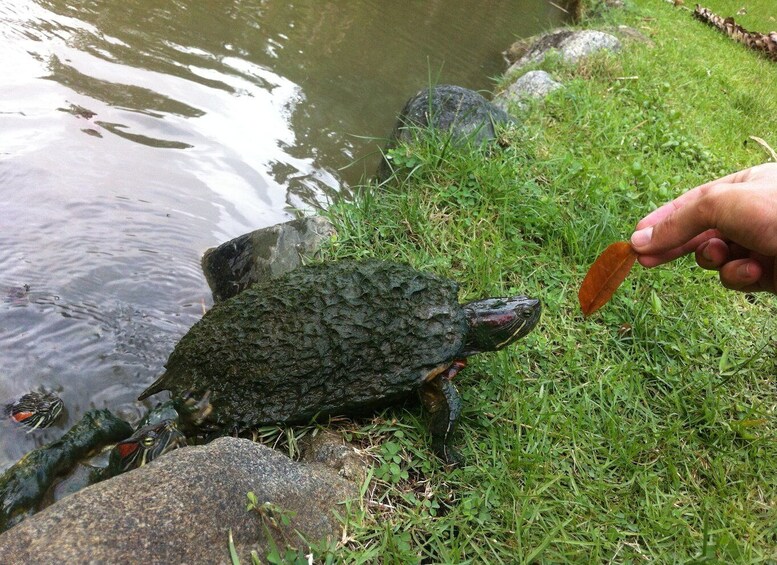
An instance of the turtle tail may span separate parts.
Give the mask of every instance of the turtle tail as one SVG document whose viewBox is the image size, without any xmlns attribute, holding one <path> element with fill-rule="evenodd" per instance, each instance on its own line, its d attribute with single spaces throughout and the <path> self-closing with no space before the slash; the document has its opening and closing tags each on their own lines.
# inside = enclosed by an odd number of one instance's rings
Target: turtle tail
<svg viewBox="0 0 777 565">
<path fill-rule="evenodd" d="M 167 389 L 166 382 L 168 373 L 166 372 L 162 375 L 147 388 L 138 398 L 138 400 L 143 400 L 147 398 L 152 395 Z"/>
</svg>

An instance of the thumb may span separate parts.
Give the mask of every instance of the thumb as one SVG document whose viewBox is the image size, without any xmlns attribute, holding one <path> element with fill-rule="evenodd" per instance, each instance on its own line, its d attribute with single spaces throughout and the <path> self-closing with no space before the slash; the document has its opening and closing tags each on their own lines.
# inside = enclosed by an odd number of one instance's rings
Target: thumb
<svg viewBox="0 0 777 565">
<path fill-rule="evenodd" d="M 635 232 L 631 237 L 631 244 L 636 252 L 642 255 L 660 255 L 670 251 L 676 257 L 694 250 L 703 242 L 712 237 L 719 237 L 720 211 L 726 209 L 727 200 L 731 200 L 735 196 L 728 185 L 721 183 L 715 185 L 705 185 L 674 201 L 671 212 L 664 210 L 657 222 Z"/>
<path fill-rule="evenodd" d="M 703 241 L 716 234 L 713 230 L 716 226 L 715 201 L 708 198 L 699 198 L 686 203 L 682 206 L 676 208 L 662 219 L 653 225 L 644 228 L 633 233 L 631 239 L 631 243 L 636 252 L 643 255 L 658 255 L 673 250 L 677 256 L 692 251 Z"/>
</svg>

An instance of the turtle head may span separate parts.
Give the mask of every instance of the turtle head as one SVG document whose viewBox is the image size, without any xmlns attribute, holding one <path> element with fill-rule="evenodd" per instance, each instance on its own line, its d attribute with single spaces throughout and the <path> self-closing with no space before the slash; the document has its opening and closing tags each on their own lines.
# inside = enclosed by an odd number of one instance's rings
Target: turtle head
<svg viewBox="0 0 777 565">
<path fill-rule="evenodd" d="M 57 420 L 63 409 L 63 402 L 55 393 L 48 393 L 41 391 L 36 391 L 24 395 L 16 402 L 6 407 L 7 412 L 13 421 L 30 428 L 30 432 L 36 429 L 47 427 Z"/>
<path fill-rule="evenodd" d="M 497 351 L 526 335 L 534 328 L 540 318 L 541 308 L 539 300 L 521 296 L 504 298 L 490 298 L 474 301 L 463 305 L 469 325 L 469 329 L 463 349 L 462 356 L 467 356 L 487 351 Z"/>
<path fill-rule="evenodd" d="M 110 456 L 109 467 L 113 476 L 141 466 L 174 449 L 186 445 L 185 436 L 178 430 L 175 421 L 167 419 L 155 424 L 146 426 L 139 429 L 129 438 L 118 443 L 112 450 Z"/>
</svg>

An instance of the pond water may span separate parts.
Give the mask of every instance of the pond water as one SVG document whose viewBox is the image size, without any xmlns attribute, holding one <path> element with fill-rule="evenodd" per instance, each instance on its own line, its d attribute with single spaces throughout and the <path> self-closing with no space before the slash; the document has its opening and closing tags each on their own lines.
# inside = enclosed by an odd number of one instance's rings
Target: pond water
<svg viewBox="0 0 777 565">
<path fill-rule="evenodd" d="M 210 295 L 198 262 L 204 250 L 243 233 L 293 218 L 294 214 L 325 204 L 375 169 L 377 150 L 407 98 L 432 81 L 487 91 L 505 66 L 499 53 L 513 41 L 561 23 L 566 14 L 549 0 L 319 1 L 234 0 L 214 3 L 174 0 L 3 0 L 0 4 L 0 282 L 0 405 L 40 387 L 61 393 L 67 415 L 50 429 L 29 434 L 0 422 L 0 471 L 34 447 L 57 437 L 90 408 L 108 408 L 133 421 L 148 407 L 133 400 L 159 373 L 176 342 L 210 305 Z"/>
</svg>

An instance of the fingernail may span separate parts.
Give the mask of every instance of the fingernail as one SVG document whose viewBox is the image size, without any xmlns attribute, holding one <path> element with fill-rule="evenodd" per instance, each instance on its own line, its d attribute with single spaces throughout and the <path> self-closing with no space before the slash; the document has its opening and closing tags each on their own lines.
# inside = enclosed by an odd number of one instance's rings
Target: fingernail
<svg viewBox="0 0 777 565">
<path fill-rule="evenodd" d="M 652 238 L 653 228 L 651 225 L 650 227 L 637 231 L 632 234 L 631 239 L 632 246 L 636 248 L 640 248 L 645 246 L 649 244 Z"/>
<path fill-rule="evenodd" d="M 703 258 L 709 261 L 713 260 L 709 252 L 709 241 L 705 241 L 707 242 L 702 243 L 698 250 Z"/>
<path fill-rule="evenodd" d="M 750 263 L 746 263 L 741 265 L 737 268 L 737 276 L 741 279 L 748 279 L 752 278 L 752 271 Z"/>
</svg>

